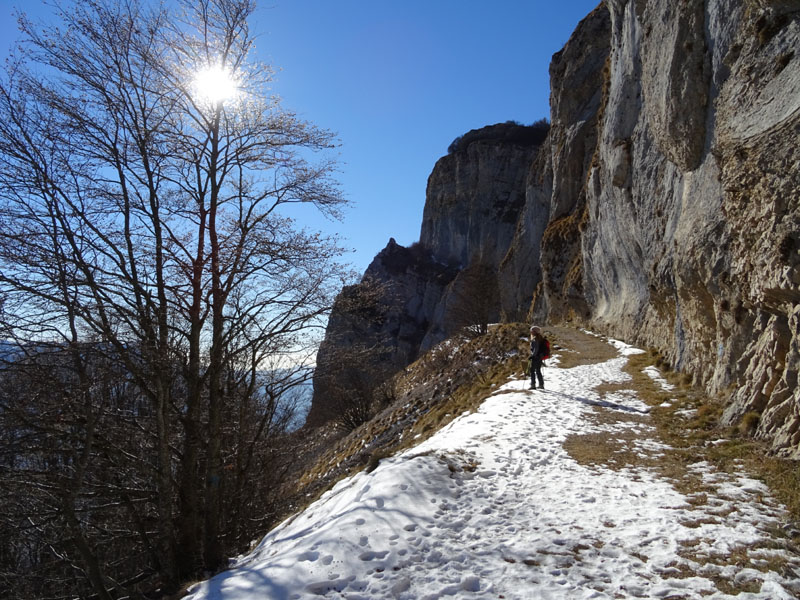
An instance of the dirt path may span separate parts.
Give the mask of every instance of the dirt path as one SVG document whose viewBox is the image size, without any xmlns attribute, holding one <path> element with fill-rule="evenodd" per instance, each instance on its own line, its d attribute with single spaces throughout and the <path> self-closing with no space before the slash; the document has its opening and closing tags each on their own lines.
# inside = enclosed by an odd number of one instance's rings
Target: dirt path
<svg viewBox="0 0 800 600">
<path fill-rule="evenodd" d="M 554 325 L 545 327 L 543 332 L 551 340 L 552 352 L 560 354 L 559 367 L 564 368 L 570 368 L 575 366 L 595 364 L 609 360 L 617 356 L 617 350 L 602 337 L 585 332 L 571 327 Z"/>
</svg>

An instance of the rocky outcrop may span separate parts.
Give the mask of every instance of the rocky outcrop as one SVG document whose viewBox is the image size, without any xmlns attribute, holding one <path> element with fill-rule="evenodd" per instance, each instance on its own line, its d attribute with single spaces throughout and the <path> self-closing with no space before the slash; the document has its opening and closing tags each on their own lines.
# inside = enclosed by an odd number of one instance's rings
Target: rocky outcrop
<svg viewBox="0 0 800 600">
<path fill-rule="evenodd" d="M 337 298 L 327 325 L 325 338 L 318 352 L 312 404 L 307 420 L 308 424 L 318 424 L 330 418 L 332 413 L 340 409 L 338 396 L 369 392 L 370 383 L 377 383 L 414 361 L 418 356 L 423 340 L 430 332 L 435 314 L 448 286 L 456 278 L 457 270 L 440 264 L 419 244 L 407 249 L 392 239 L 373 260 L 359 284 L 345 287 Z"/>
<path fill-rule="evenodd" d="M 551 84 L 551 124 L 549 147 L 551 178 L 549 221 L 542 235 L 541 248 L 542 283 L 534 297 L 533 313 L 534 319 L 557 321 L 578 316 L 586 319 L 589 313 L 584 286 L 584 261 L 580 240 L 588 215 L 587 196 L 590 187 L 598 184 L 588 176 L 597 159 L 598 127 L 608 95 L 607 82 L 609 70 L 609 43 L 611 36 L 611 23 L 608 10 L 601 5 L 580 23 L 563 50 L 553 56 L 550 68 Z M 636 80 L 635 73 L 626 73 L 626 79 Z"/>
<path fill-rule="evenodd" d="M 437 261 L 463 268 L 474 262 L 497 266 L 502 261 L 512 241 L 520 212 L 526 201 L 526 181 L 530 165 L 536 153 L 537 145 L 525 146 L 492 140 L 480 140 L 470 144 L 464 149 L 440 158 L 428 180 L 420 238 L 420 243 L 430 250 Z"/>
<path fill-rule="evenodd" d="M 333 309 L 318 357 L 310 422 L 320 421 L 337 388 L 352 386 L 345 381 L 358 379 L 341 368 L 342 357 L 355 355 L 362 371 L 370 371 L 376 380 L 383 374 L 392 373 L 412 362 L 419 354 L 450 336 L 461 326 L 458 317 L 460 300 L 470 294 L 469 266 L 478 265 L 495 274 L 513 239 L 520 212 L 526 205 L 527 179 L 531 164 L 547 133 L 547 123 L 524 127 L 514 123 L 502 123 L 469 132 L 453 143 L 449 154 L 438 161 L 429 178 L 420 242 L 407 249 L 392 241 L 378 254 L 365 273 L 361 284 L 344 289 Z M 492 321 L 500 319 L 500 297 L 489 309 Z M 365 311 L 361 307 L 365 301 L 373 308 Z"/>
<path fill-rule="evenodd" d="M 705 144 L 711 69 L 705 33 L 705 0 L 691 0 L 683 3 L 667 2 L 638 3 L 631 8 L 642 11 L 638 18 L 641 28 L 630 22 L 628 30 L 641 38 L 629 49 L 640 56 L 642 103 L 647 122 L 660 152 L 683 171 L 691 171 L 700 166 Z M 621 3 L 617 3 L 617 19 L 625 10 Z"/>
<path fill-rule="evenodd" d="M 800 194 L 800 5 L 791 0 L 607 0 L 585 18 L 551 64 L 551 129 L 539 151 L 473 142 L 440 160 L 430 178 L 421 239 L 436 261 L 460 268 L 478 259 L 498 267 L 500 306 L 504 318 L 571 321 L 662 352 L 674 366 L 726 402 L 724 422 L 735 424 L 750 412 L 761 416 L 756 433 L 779 455 L 800 459 Z M 442 290 L 421 338 L 428 345 L 447 333 L 443 328 L 431 337 L 431 323 L 441 323 L 456 276 Z"/>
<path fill-rule="evenodd" d="M 715 367 L 718 372 L 713 384 L 725 384 L 727 376 L 737 385 L 725 414 L 727 421 L 733 423 L 749 410 L 762 414 L 757 435 L 772 442 L 774 450 L 800 459 L 800 389 L 797 385 L 799 361 L 797 348 L 800 341 L 800 171 L 800 74 L 800 8 L 796 3 L 764 2 L 741 11 L 740 24 L 723 64 L 731 73 L 720 90 L 712 154 L 717 157 L 722 191 L 721 211 L 729 234 L 726 270 L 719 279 L 720 314 L 725 320 L 718 328 L 744 349 L 740 355 L 723 355 Z"/>
<path fill-rule="evenodd" d="M 498 272 L 499 296 L 491 319 L 509 318 L 530 300 L 533 287 L 541 278 L 538 248 L 549 210 L 549 194 L 543 193 L 538 203 L 530 201 L 537 188 L 549 189 L 538 181 L 538 172 L 531 167 L 549 128 L 541 123 L 537 126 L 523 127 L 506 124 L 499 124 L 470 132 L 451 146 L 455 151 L 440 159 L 429 178 L 420 236 L 421 244 L 430 249 L 436 260 L 463 269 L 471 265 L 480 264 Z M 426 350 L 454 333 L 458 326 L 450 317 L 452 306 L 459 293 L 460 277 L 447 290 L 440 303 L 431 328 L 422 345 Z M 516 254 L 514 261 L 508 257 L 509 249 L 515 239 L 527 241 L 522 246 L 526 250 Z M 471 138 L 478 138 L 467 145 L 463 142 Z M 500 138 L 497 131 L 506 132 Z M 520 218 L 523 211 L 528 216 Z"/>
<path fill-rule="evenodd" d="M 800 459 L 800 391 L 796 388 L 797 373 L 800 205 L 800 158 L 796 142 L 800 128 L 800 58 L 793 53 L 800 45 L 800 13 L 790 3 L 718 0 L 675 3 L 668 0 L 634 1 L 607 1 L 611 22 L 610 50 L 599 116 L 592 133 L 580 141 L 551 145 L 554 179 L 550 221 L 543 240 L 562 239 L 577 257 L 572 271 L 542 255 L 546 301 L 542 303 L 550 319 L 572 318 L 643 345 L 656 347 L 669 355 L 674 365 L 713 393 L 730 397 L 724 419 L 733 425 L 748 411 L 762 415 L 757 435 L 771 441 L 775 452 Z M 586 139 L 597 140 L 594 161 L 582 172 L 583 191 L 568 193 L 575 207 L 559 219 L 554 209 L 571 205 L 557 194 L 560 165 L 571 152 L 585 155 Z M 552 132 L 575 126 L 575 120 L 559 113 L 554 99 Z M 552 97 L 573 99 L 573 87 L 553 77 Z M 567 46 L 579 41 L 593 63 L 595 46 L 573 38 Z M 564 235 L 570 220 L 580 232 Z M 572 159 L 565 168 L 575 174 Z"/>
<path fill-rule="evenodd" d="M 520 213 L 512 242 L 498 269 L 498 281 L 501 315 L 505 321 L 524 321 L 536 290 L 540 285 L 542 279 L 541 258 L 541 239 L 549 218 L 552 183 L 552 172 L 549 152 L 539 152 L 529 170 L 525 185 L 526 202 Z"/>
</svg>

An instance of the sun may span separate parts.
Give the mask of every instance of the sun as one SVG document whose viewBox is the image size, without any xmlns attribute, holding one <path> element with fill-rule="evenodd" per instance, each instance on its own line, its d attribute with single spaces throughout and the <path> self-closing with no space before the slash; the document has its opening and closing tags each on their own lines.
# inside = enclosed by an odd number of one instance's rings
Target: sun
<svg viewBox="0 0 800 600">
<path fill-rule="evenodd" d="M 218 66 L 211 66 L 196 72 L 193 82 L 193 86 L 197 99 L 203 102 L 215 105 L 234 99 L 238 95 L 239 89 L 238 83 L 235 77 L 227 70 Z"/>
</svg>

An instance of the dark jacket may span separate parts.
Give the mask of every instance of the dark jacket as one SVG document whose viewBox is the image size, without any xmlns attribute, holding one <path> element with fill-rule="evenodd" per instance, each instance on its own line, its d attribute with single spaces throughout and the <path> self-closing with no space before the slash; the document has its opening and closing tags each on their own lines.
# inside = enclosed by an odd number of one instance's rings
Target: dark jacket
<svg viewBox="0 0 800 600">
<path fill-rule="evenodd" d="M 531 352 L 530 356 L 531 360 L 541 362 L 547 353 L 547 349 L 544 336 L 538 337 L 534 336 L 530 343 Z"/>
</svg>

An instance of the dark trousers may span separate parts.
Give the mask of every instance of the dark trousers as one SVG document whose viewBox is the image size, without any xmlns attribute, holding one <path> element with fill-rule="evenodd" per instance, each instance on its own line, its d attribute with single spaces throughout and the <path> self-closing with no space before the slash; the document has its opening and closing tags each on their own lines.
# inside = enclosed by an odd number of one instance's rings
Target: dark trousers
<svg viewBox="0 0 800 600">
<path fill-rule="evenodd" d="M 531 358 L 531 386 L 536 388 L 536 381 L 538 378 L 539 387 L 543 389 L 544 385 L 542 370 L 542 360 L 538 358 Z"/>
</svg>

